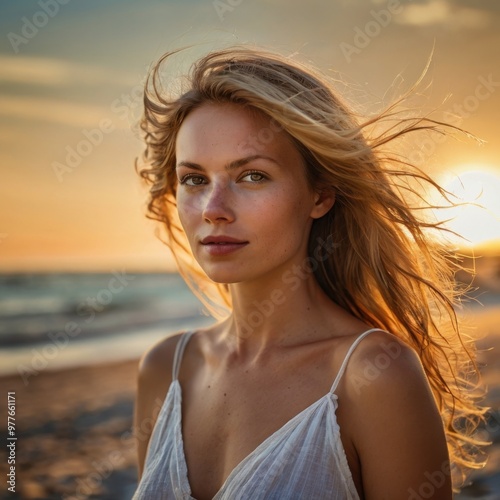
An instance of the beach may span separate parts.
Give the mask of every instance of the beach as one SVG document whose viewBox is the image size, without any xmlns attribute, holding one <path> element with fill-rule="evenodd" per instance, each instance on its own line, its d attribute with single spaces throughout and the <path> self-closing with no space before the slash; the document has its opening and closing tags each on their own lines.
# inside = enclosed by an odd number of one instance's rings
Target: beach
<svg viewBox="0 0 500 500">
<path fill-rule="evenodd" d="M 43 372 L 32 378 L 27 387 L 20 376 L 6 376 L 0 379 L 0 393 L 5 399 L 7 392 L 15 392 L 16 422 L 16 492 L 4 498 L 35 499 L 82 498 L 131 499 L 136 483 L 135 443 L 130 434 L 133 421 L 133 405 L 138 360 L 133 360 L 54 371 Z M 495 408 L 495 418 L 490 419 L 490 435 L 496 441 L 489 450 L 490 458 L 486 468 L 475 474 L 473 483 L 455 498 L 462 499 L 482 498 L 489 499 L 500 498 L 500 364 L 494 350 L 482 354 L 487 365 L 483 369 L 485 380 L 489 385 L 488 404 Z M 500 336 L 497 332 L 484 338 L 481 344 L 500 348 Z M 498 311 L 492 311 L 484 317 L 484 323 L 493 324 Z M 7 471 L 5 459 L 0 468 L 3 479 Z"/>
<path fill-rule="evenodd" d="M 172 333 L 202 326 L 214 321 L 204 314 L 200 304 L 177 274 L 132 272 L 118 269 L 107 273 L 21 273 L 0 275 L 0 404 L 3 429 L 7 428 L 7 411 L 12 415 L 7 443 L 11 447 L 2 449 L 0 471 L 7 480 L 11 465 L 15 467 L 15 484 L 9 492 L 9 482 L 4 481 L 0 489 L 0 498 L 75 499 L 91 498 L 130 499 L 136 486 L 136 444 L 132 435 L 135 386 L 139 357 L 153 344 Z"/>
<path fill-rule="evenodd" d="M 0 393 L 3 416 L 9 392 L 15 415 L 15 492 L 7 492 L 7 481 L 1 486 L 2 498 L 23 499 L 84 499 L 89 498 L 112 499 L 130 499 L 135 489 L 137 473 L 136 466 L 135 441 L 131 434 L 133 423 L 133 410 L 138 362 L 138 356 L 123 360 L 111 360 L 96 352 L 95 362 L 68 367 L 54 363 L 42 370 L 24 377 L 16 373 L 6 374 L 0 377 Z M 479 358 L 484 380 L 489 388 L 485 404 L 491 407 L 488 423 L 481 436 L 493 440 L 493 445 L 488 448 L 489 460 L 487 466 L 473 475 L 471 484 L 455 497 L 460 500 L 478 499 L 500 499 L 500 361 L 497 353 L 500 348 L 500 302 L 497 295 L 484 296 L 484 306 L 471 305 L 468 311 L 468 319 L 483 337 L 477 344 L 481 351 Z M 6 479 L 9 468 L 6 457 L 1 460 L 0 471 Z"/>
<path fill-rule="evenodd" d="M 500 305 L 490 305 L 483 309 L 477 308 L 470 316 L 469 321 L 477 328 L 477 332 L 484 336 L 477 341 L 478 351 L 478 361 L 481 371 L 484 385 L 487 391 L 483 405 L 489 408 L 487 415 L 486 425 L 482 427 L 481 438 L 492 443 L 486 450 L 488 459 L 485 468 L 473 473 L 468 486 L 456 498 L 462 500 L 470 500 L 479 498 L 489 500 L 500 500 L 500 355 Z"/>
<path fill-rule="evenodd" d="M 6 376 L 0 379 L 0 393 L 6 401 L 8 392 L 15 393 L 16 453 L 16 478 L 15 493 L 9 494 L 4 483 L 1 490 L 5 498 L 34 499 L 74 499 L 93 498 L 112 499 L 131 498 L 136 482 L 135 443 L 131 436 L 137 360 L 124 362 L 111 363 L 54 371 L 43 372 L 32 378 L 27 387 L 20 376 Z M 6 478 L 7 468 L 6 460 L 2 460 L 1 468 L 2 478 Z"/>
</svg>

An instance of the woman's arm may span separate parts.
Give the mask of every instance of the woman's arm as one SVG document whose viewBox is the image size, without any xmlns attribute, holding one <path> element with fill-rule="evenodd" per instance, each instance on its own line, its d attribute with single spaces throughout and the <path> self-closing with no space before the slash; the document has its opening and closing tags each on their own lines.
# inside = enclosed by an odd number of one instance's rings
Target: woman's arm
<svg viewBox="0 0 500 500">
<path fill-rule="evenodd" d="M 349 414 L 352 418 L 353 442 L 359 458 L 364 495 L 367 500 L 425 499 L 451 500 L 452 494 L 449 459 L 442 420 L 419 358 L 412 349 L 392 336 L 382 333 L 370 336 L 359 346 L 346 375 L 346 392 L 353 407 Z"/>
<path fill-rule="evenodd" d="M 139 481 L 142 476 L 146 454 L 151 434 L 160 410 L 172 380 L 172 373 L 173 359 L 177 342 L 181 334 L 176 334 L 160 341 L 144 354 L 139 365 L 134 416 L 134 431 L 138 456 L 138 473 Z"/>
</svg>

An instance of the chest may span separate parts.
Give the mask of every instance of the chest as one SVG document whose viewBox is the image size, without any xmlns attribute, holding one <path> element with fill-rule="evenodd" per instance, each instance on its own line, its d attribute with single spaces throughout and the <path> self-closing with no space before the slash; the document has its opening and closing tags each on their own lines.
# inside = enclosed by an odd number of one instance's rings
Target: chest
<svg viewBox="0 0 500 500">
<path fill-rule="evenodd" d="M 199 500 L 210 499 L 218 492 L 227 478 L 236 467 L 265 441 L 289 421 L 325 395 L 330 389 L 331 377 L 325 376 L 328 367 L 318 365 L 317 369 L 285 373 L 281 370 L 254 372 L 233 373 L 225 371 L 200 373 L 184 385 L 182 404 L 182 433 L 189 480 L 193 496 Z"/>
</svg>

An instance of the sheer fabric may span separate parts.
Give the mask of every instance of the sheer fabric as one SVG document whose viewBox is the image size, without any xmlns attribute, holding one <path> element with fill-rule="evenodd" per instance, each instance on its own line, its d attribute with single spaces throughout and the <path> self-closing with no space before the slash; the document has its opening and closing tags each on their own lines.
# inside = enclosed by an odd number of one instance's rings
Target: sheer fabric
<svg viewBox="0 0 500 500">
<path fill-rule="evenodd" d="M 349 358 L 360 341 L 368 334 L 379 329 L 370 329 L 359 336 L 349 349 L 329 392 L 294 417 L 270 436 L 234 468 L 213 500 L 328 500 L 359 500 L 340 438 L 340 430 L 336 419 L 337 397 L 334 392 L 345 370 Z M 173 378 L 151 436 L 142 477 L 132 500 L 154 499 L 159 500 L 196 500 L 191 494 L 183 445 L 181 401 L 182 393 L 178 378 L 178 372 L 184 349 L 193 332 L 186 332 L 180 338 L 175 351 L 173 367 Z"/>
</svg>

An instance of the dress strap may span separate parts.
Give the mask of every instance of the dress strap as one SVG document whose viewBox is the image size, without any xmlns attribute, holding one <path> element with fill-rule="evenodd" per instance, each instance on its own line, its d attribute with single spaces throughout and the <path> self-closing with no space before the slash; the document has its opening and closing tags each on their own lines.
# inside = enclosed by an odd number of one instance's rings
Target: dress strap
<svg viewBox="0 0 500 500">
<path fill-rule="evenodd" d="M 180 337 L 177 343 L 174 355 L 172 377 L 172 381 L 177 379 L 180 366 L 182 359 L 183 353 L 186 345 L 194 331 L 189 331 L 183 333 Z"/>
<path fill-rule="evenodd" d="M 345 357 L 336 377 L 330 390 L 332 394 L 335 390 L 340 380 L 345 371 L 348 362 L 353 352 L 357 346 L 363 339 L 365 337 L 369 334 L 375 331 L 386 331 L 379 328 L 373 328 L 366 331 L 357 337 L 350 347 Z"/>
</svg>

